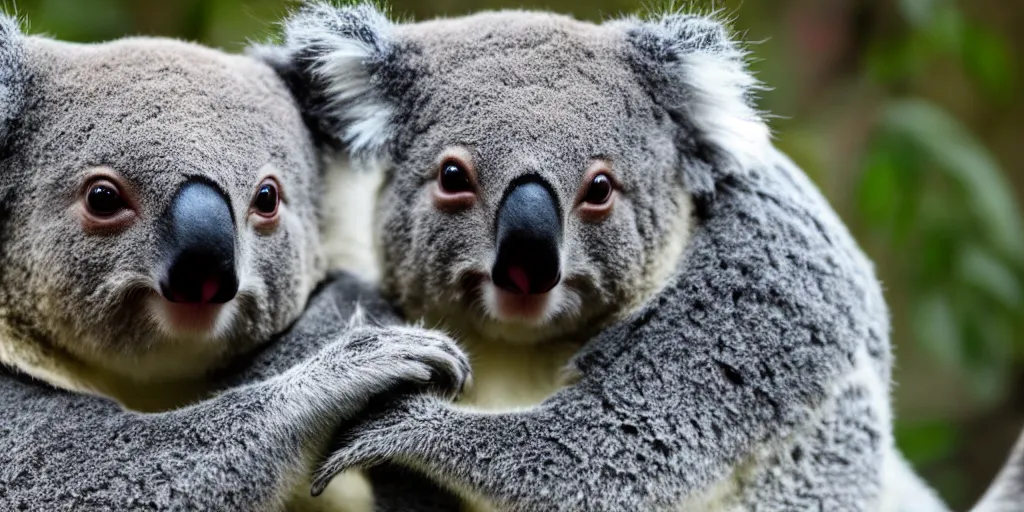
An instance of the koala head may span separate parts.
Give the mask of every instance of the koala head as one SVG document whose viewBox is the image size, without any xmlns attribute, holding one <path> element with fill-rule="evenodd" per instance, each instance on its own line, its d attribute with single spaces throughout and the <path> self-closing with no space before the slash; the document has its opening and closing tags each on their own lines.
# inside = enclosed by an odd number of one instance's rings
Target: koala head
<svg viewBox="0 0 1024 512">
<path fill-rule="evenodd" d="M 660 288 L 674 272 L 699 207 L 712 197 L 716 183 L 758 165 L 770 144 L 768 130 L 750 102 L 758 83 L 745 71 L 744 55 L 721 24 L 704 16 L 670 14 L 654 20 L 622 19 L 598 25 L 546 13 L 507 11 L 407 24 L 393 23 L 369 5 L 340 8 L 314 4 L 299 11 L 285 24 L 286 75 L 308 92 L 301 101 L 324 135 L 355 153 L 379 158 L 385 172 L 376 221 L 383 287 L 411 317 L 514 342 L 538 342 L 597 327 L 635 308 Z"/>
<path fill-rule="evenodd" d="M 92 45 L 72 44 L 20 33 L 12 19 L 0 17 L 0 361 L 27 367 L 41 359 L 59 358 L 95 371 L 143 380 L 186 378 L 204 373 L 234 354 L 252 349 L 298 317 L 310 292 L 324 274 L 316 209 L 320 164 L 315 147 L 291 92 L 271 68 L 251 57 L 234 56 L 175 40 L 139 38 Z"/>
</svg>

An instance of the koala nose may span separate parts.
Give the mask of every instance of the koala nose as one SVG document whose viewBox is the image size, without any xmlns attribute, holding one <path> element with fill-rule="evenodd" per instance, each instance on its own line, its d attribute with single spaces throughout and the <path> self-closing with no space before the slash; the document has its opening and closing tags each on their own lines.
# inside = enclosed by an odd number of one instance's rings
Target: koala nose
<svg viewBox="0 0 1024 512">
<path fill-rule="evenodd" d="M 235 264 L 235 227 L 228 201 L 220 191 L 205 182 L 190 181 L 178 190 L 165 216 L 165 230 L 163 236 L 163 252 L 166 269 L 160 283 L 161 292 L 166 299 L 172 302 L 199 304 L 213 303 L 217 304 L 226 303 L 234 298 L 238 289 L 238 281 Z"/>
<path fill-rule="evenodd" d="M 497 258 L 492 271 L 492 281 L 498 287 L 509 292 L 519 294 L 539 294 L 548 292 L 560 282 L 560 259 L 559 254 L 562 235 L 562 229 L 559 211 L 554 193 L 544 184 L 534 181 L 529 181 L 515 186 L 506 196 L 499 208 L 496 221 Z"/>
</svg>

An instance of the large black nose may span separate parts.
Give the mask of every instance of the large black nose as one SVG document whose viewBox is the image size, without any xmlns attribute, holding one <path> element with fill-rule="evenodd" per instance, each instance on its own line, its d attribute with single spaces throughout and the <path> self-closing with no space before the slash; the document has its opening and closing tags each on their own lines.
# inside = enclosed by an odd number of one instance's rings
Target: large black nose
<svg viewBox="0 0 1024 512">
<path fill-rule="evenodd" d="M 522 294 L 538 294 L 548 292 L 557 285 L 560 279 L 560 247 L 562 236 L 561 220 L 555 194 L 545 185 L 534 180 L 514 186 L 499 207 L 496 223 L 497 245 L 497 258 L 492 273 L 492 280 L 496 286 L 513 293 Z"/>
<path fill-rule="evenodd" d="M 165 215 L 162 248 L 165 270 L 160 283 L 162 295 L 170 301 L 184 303 L 226 303 L 234 298 L 239 288 L 235 262 L 235 227 L 228 201 L 220 191 L 205 182 L 190 181 L 179 189 Z"/>
</svg>

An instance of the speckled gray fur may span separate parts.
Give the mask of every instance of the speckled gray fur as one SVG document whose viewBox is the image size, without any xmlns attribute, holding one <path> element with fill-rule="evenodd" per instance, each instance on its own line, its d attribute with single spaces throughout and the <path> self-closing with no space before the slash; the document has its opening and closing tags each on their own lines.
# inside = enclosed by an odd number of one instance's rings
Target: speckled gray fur
<svg viewBox="0 0 1024 512">
<path fill-rule="evenodd" d="M 465 369 L 451 366 L 460 362 L 457 352 L 445 355 L 443 342 L 412 345 L 396 342 L 391 332 L 375 327 L 349 327 L 357 303 L 376 312 L 377 321 L 388 321 L 388 309 L 373 289 L 343 274 L 336 275 L 311 300 L 308 309 L 294 326 L 257 353 L 220 372 L 213 387 L 227 391 L 189 407 L 159 414 L 129 413 L 112 401 L 56 389 L 13 371 L 0 369 L 0 462 L 0 510 L 280 510 L 293 481 L 302 477 L 309 449 L 317 447 L 342 420 L 349 420 L 378 395 L 423 384 L 436 372 L 434 383 L 445 383 L 445 393 L 458 386 Z"/>
<path fill-rule="evenodd" d="M 164 331 L 146 310 L 145 292 L 160 263 L 156 239 L 162 215 L 180 184 L 195 176 L 209 176 L 231 199 L 232 216 L 243 226 L 261 174 L 272 170 L 280 177 L 287 201 L 280 229 L 272 236 L 259 237 L 244 229 L 239 235 L 242 282 L 237 300 L 240 318 L 213 359 L 227 358 L 263 342 L 292 322 L 301 310 L 312 287 L 323 275 L 316 207 L 319 160 L 288 92 L 269 69 L 250 59 L 225 54 L 175 40 L 129 39 L 98 45 L 78 45 L 14 33 L 4 42 L 14 48 L 23 46 L 21 64 L 6 72 L 20 73 L 24 105 L 5 144 L 7 155 L 0 165 L 0 193 L 9 212 L 0 253 L 0 318 L 9 338 L 30 337 L 80 358 L 101 352 L 100 366 L 116 354 L 127 357 L 164 346 Z M 108 166 L 129 184 L 141 210 L 138 221 L 115 236 L 98 236 L 84 231 L 73 210 L 86 170 L 95 166 Z"/>
<path fill-rule="evenodd" d="M 0 510 L 280 510 L 292 484 L 307 470 L 307 451 L 323 442 L 336 424 L 353 417 L 375 397 L 409 385 L 422 385 L 435 371 L 455 385 L 465 370 L 449 366 L 459 361 L 457 352 L 444 356 L 441 343 L 415 346 L 395 342 L 392 334 L 376 327 L 347 328 L 356 303 L 372 304 L 377 293 L 341 274 L 312 299 L 306 312 L 296 325 L 251 358 L 239 362 L 219 378 L 217 388 L 227 389 L 214 397 L 185 408 L 158 414 L 133 413 L 106 399 L 59 390 L 11 370 L 0 368 L 0 429 Z M 382 319 L 388 309 L 383 305 L 376 310 Z"/>
<path fill-rule="evenodd" d="M 742 491 L 728 502 L 755 510 L 867 510 L 881 498 L 883 457 L 891 448 L 885 417 L 862 382 L 839 383 L 854 370 L 858 350 L 872 354 L 877 379 L 887 371 L 886 321 L 880 296 L 867 266 L 832 215 L 822 215 L 820 199 L 785 162 L 720 186 L 707 218 L 696 233 L 675 282 L 631 318 L 606 330 L 585 346 L 574 362 L 582 379 L 527 413 L 469 414 L 430 398 L 412 400 L 366 423 L 345 437 L 323 474 L 354 465 L 398 460 L 460 487 L 467 486 L 514 510 L 647 510 L 667 508 L 701 492 L 748 463 L 754 463 L 751 475 L 740 472 Z"/>
<path fill-rule="evenodd" d="M 265 53 L 303 96 L 306 113 L 337 143 L 384 160 L 386 172 L 377 218 L 385 293 L 412 319 L 425 318 L 465 335 L 503 335 L 466 276 L 486 274 L 493 244 L 493 214 L 507 184 L 530 172 L 552 186 L 562 211 L 570 212 L 582 172 L 594 157 L 609 160 L 623 184 L 615 212 L 600 224 L 582 224 L 566 213 L 566 285 L 580 302 L 540 328 L 516 332 L 514 342 L 543 343 L 585 333 L 589 338 L 570 363 L 580 378 L 536 407 L 510 412 L 473 412 L 428 396 L 412 397 L 378 411 L 346 432 L 318 475 L 320 486 L 342 469 L 390 462 L 413 468 L 463 494 L 511 510 L 880 510 L 941 510 L 945 508 L 904 463 L 893 445 L 888 391 L 891 365 L 888 313 L 873 268 L 822 196 L 799 169 L 773 148 L 749 99 L 757 85 L 744 70 L 743 55 L 720 23 L 703 16 L 672 14 L 648 21 L 633 18 L 594 25 L 551 14 L 509 11 L 394 25 L 369 5 L 338 8 L 315 4 L 304 7 L 286 23 L 285 47 Z M 457 213 L 437 212 L 428 199 L 441 151 L 455 144 L 469 149 L 479 184 L 476 204 Z M 665 287 L 644 288 L 643 278 L 664 262 L 688 212 L 680 196 L 692 199 L 694 223 L 683 253 L 672 258 Z M 614 313 L 625 304 L 639 304 L 623 318 Z"/>
<path fill-rule="evenodd" d="M 342 422 L 351 421 L 378 395 L 433 387 L 441 395 L 459 390 L 469 365 L 454 344 L 442 335 L 409 328 L 387 329 L 359 322 L 353 308 L 360 301 L 383 323 L 392 309 L 358 282 L 339 274 L 307 305 L 307 298 L 324 276 L 315 199 L 320 190 L 320 160 L 290 92 L 270 68 L 249 57 L 233 56 L 179 41 L 138 38 L 93 45 L 72 44 L 21 34 L 13 21 L 0 15 L 0 353 L 11 366 L 0 365 L 0 510 L 280 510 L 295 488 L 309 476 L 313 459 Z M 204 343 L 217 349 L 209 358 L 183 359 L 176 368 L 138 369 L 156 349 L 169 356 L 190 340 L 161 328 L 150 309 L 160 216 L 180 184 L 193 176 L 217 185 L 230 201 L 237 229 L 243 280 L 236 315 Z M 81 172 L 106 165 L 133 191 L 140 217 L 119 232 L 85 232 L 75 206 L 83 190 Z M 192 377 L 207 385 L 187 406 L 150 414 L 130 411 L 109 398 L 81 392 L 97 374 L 126 383 L 128 389 L 164 382 L 169 390 Z M 269 163 L 278 175 L 286 195 L 279 228 L 256 234 L 249 222 L 249 203 Z M 89 367 L 72 380 L 62 379 L 60 369 Z M 268 346 L 273 334 L 287 332 Z M 28 375 L 45 375 L 50 384 Z"/>
</svg>

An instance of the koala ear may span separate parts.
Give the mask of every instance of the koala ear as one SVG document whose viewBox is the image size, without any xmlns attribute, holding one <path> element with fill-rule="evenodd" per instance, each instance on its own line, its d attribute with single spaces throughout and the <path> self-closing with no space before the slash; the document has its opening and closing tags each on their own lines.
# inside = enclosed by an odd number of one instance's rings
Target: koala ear
<svg viewBox="0 0 1024 512">
<path fill-rule="evenodd" d="M 16 20 L 0 13 L 0 155 L 2 155 L 15 125 L 20 117 L 25 98 L 25 92 L 27 79 L 24 64 L 25 58 L 23 44 L 23 37 L 18 27 Z"/>
<path fill-rule="evenodd" d="M 277 50 L 257 49 L 255 54 L 275 67 L 296 92 L 308 117 L 330 141 L 345 146 L 354 154 L 377 153 L 385 147 L 391 138 L 390 128 L 394 107 L 385 97 L 385 91 L 374 77 L 392 58 L 394 46 L 391 36 L 393 25 L 377 8 L 368 3 L 344 7 L 334 7 L 327 4 L 314 3 L 305 5 L 284 22 L 284 45 Z"/>
<path fill-rule="evenodd" d="M 771 146 L 769 129 L 754 105 L 754 94 L 762 87 L 746 68 L 746 54 L 730 36 L 725 25 L 707 16 L 673 13 L 648 21 L 630 19 L 615 22 L 625 30 L 630 58 L 642 78 L 646 80 L 653 96 L 666 108 L 677 121 L 688 128 L 701 150 L 708 151 L 707 159 L 715 175 L 697 180 L 707 185 L 724 175 L 747 172 L 762 165 Z"/>
</svg>

